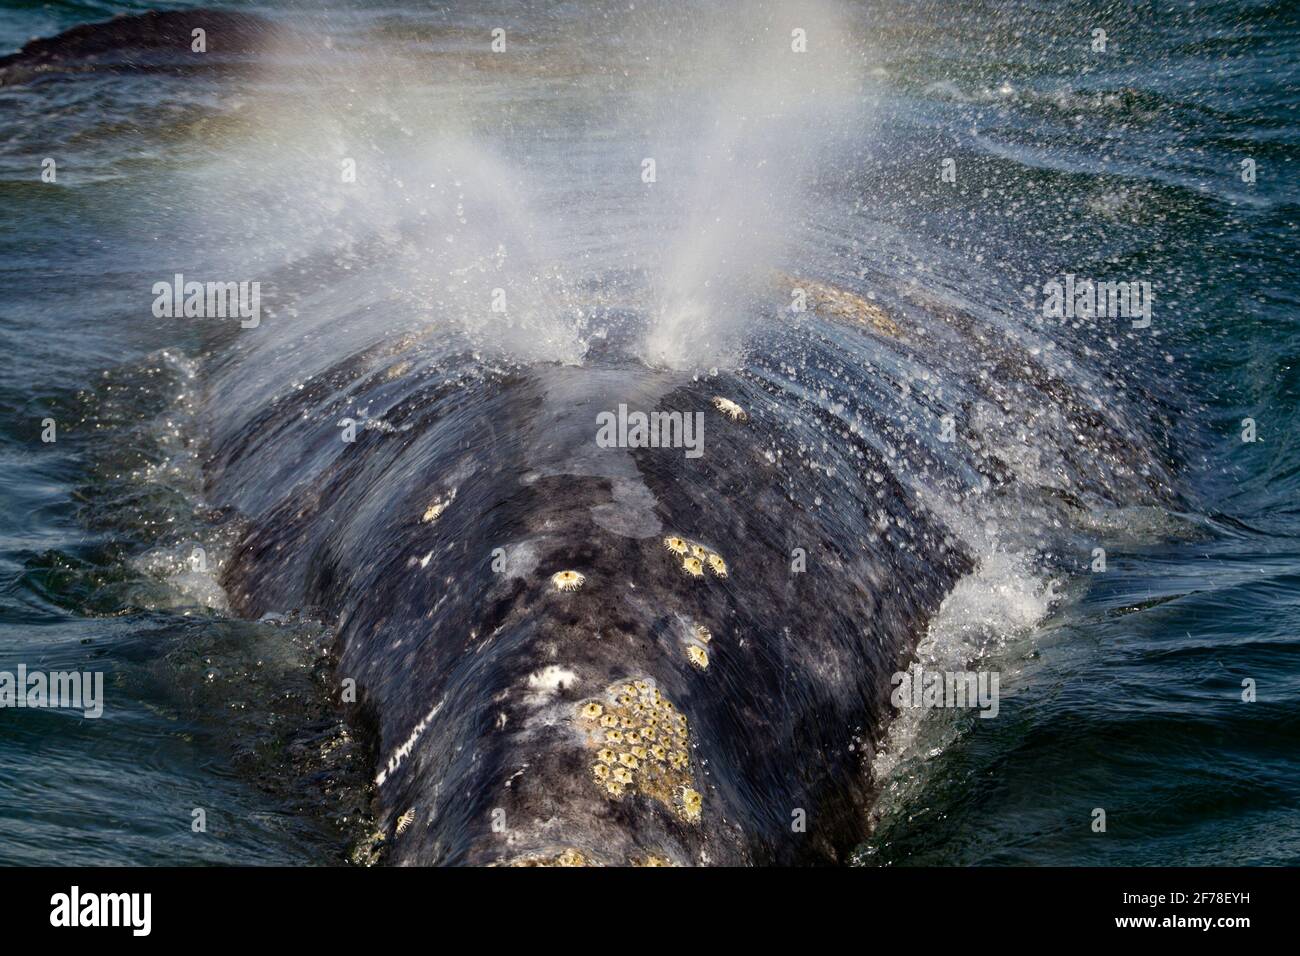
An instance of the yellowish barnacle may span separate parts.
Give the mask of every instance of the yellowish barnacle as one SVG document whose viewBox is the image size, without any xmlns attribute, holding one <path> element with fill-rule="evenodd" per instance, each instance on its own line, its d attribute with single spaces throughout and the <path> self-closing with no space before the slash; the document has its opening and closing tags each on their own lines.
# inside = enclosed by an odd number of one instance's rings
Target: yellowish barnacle
<svg viewBox="0 0 1300 956">
<path fill-rule="evenodd" d="M 594 720 L 601 717 L 603 713 L 603 708 L 599 703 L 591 702 L 582 707 L 581 713 L 583 717 L 590 720 Z"/>
<path fill-rule="evenodd" d="M 416 811 L 412 808 L 406 811 L 397 819 L 396 826 L 396 833 L 400 834 L 404 832 L 414 820 Z"/>
<path fill-rule="evenodd" d="M 710 553 L 707 557 L 707 564 L 711 571 L 720 578 L 726 578 L 728 575 L 728 569 L 726 563 L 722 557 L 715 553 Z"/>
<path fill-rule="evenodd" d="M 427 523 L 437 520 L 452 502 L 456 494 L 455 489 L 448 494 L 436 500 L 427 507 L 422 516 L 421 521 Z"/>
<path fill-rule="evenodd" d="M 705 560 L 710 552 L 707 548 L 700 544 L 694 543 L 690 546 L 691 555 L 701 561 Z"/>
<path fill-rule="evenodd" d="M 702 796 L 696 791 L 688 787 L 683 787 L 680 793 L 681 807 L 686 819 L 692 822 L 698 821 L 702 807 Z"/>
<path fill-rule="evenodd" d="M 593 861 L 586 857 L 580 850 L 570 847 L 553 857 L 539 854 L 529 854 L 515 859 L 505 864 L 512 867 L 585 867 L 591 865 Z M 669 861 L 664 865 L 673 865 Z"/>
<path fill-rule="evenodd" d="M 585 581 L 585 576 L 578 571 L 570 570 L 564 570 L 554 574 L 551 579 L 553 585 L 558 589 L 562 591 L 573 591 L 581 588 Z"/>
<path fill-rule="evenodd" d="M 668 536 L 663 539 L 664 546 L 671 552 L 678 555 L 686 555 L 688 548 L 688 544 L 683 538 L 675 536 Z"/>
<path fill-rule="evenodd" d="M 747 420 L 747 415 L 743 408 L 735 402 L 720 396 L 716 396 L 713 400 L 714 406 L 720 411 L 734 421 L 743 421 Z"/>
<path fill-rule="evenodd" d="M 619 695 L 616 701 L 619 705 L 626 707 L 632 704 L 633 699 L 630 695 L 625 694 Z"/>
<path fill-rule="evenodd" d="M 689 575 L 693 577 L 698 578 L 703 576 L 703 567 L 701 561 L 694 557 L 688 557 L 683 562 L 683 570 Z"/>
<path fill-rule="evenodd" d="M 612 713 L 603 715 L 600 719 L 600 725 L 607 728 L 614 727 L 618 724 L 618 716 Z"/>
<path fill-rule="evenodd" d="M 707 669 L 709 661 L 708 655 L 706 650 L 696 645 L 688 645 L 686 649 L 686 653 L 689 660 L 693 665 L 700 669 Z"/>
<path fill-rule="evenodd" d="M 603 710 L 598 722 L 614 717 L 618 725 L 603 731 L 604 741 L 597 734 L 586 737 L 586 744 L 594 758 L 590 765 L 595 785 L 602 787 L 606 795 L 615 799 L 634 792 L 658 803 L 685 819 L 681 795 L 683 788 L 694 787 L 685 720 L 649 679 L 628 679 L 607 688 L 602 700 Z M 620 697 L 629 697 L 630 703 L 620 701 Z M 578 703 L 579 710 L 591 701 Z"/>
<path fill-rule="evenodd" d="M 782 285 L 804 288 L 812 308 L 821 313 L 828 313 L 873 328 L 877 332 L 894 337 L 901 336 L 902 330 L 881 307 L 846 290 L 815 281 L 806 277 L 800 278 L 777 273 L 777 279 Z"/>
</svg>

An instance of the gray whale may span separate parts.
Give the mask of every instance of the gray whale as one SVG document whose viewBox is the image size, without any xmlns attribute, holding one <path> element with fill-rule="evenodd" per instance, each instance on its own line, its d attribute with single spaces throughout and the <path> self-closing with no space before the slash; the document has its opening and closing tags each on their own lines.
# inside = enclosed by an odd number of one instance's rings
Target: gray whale
<svg viewBox="0 0 1300 956">
<path fill-rule="evenodd" d="M 785 441 L 778 423 L 789 399 L 733 374 L 698 382 L 611 357 L 576 367 L 538 365 L 482 377 L 430 374 L 423 383 L 395 351 L 344 361 L 305 389 L 281 397 L 215 444 L 208 470 L 213 500 L 237 508 L 250 523 L 224 578 L 234 606 L 248 615 L 310 605 L 338 623 L 338 678 L 354 680 L 379 740 L 375 801 L 389 839 L 388 861 L 427 864 L 522 862 L 786 864 L 839 861 L 863 837 L 872 784 L 866 765 L 889 715 L 889 675 L 904 664 L 924 623 L 969 561 L 894 479 L 883 457 L 864 439 L 847 449 L 861 465 L 853 477 L 825 480 L 817 512 L 798 504 L 793 474 L 764 454 Z M 693 461 L 676 448 L 597 448 L 596 414 L 618 406 L 705 413 L 705 455 Z M 342 391 L 353 406 L 389 409 L 349 445 L 320 408 Z M 677 536 L 721 556 L 725 578 L 707 567 L 696 577 L 664 542 Z M 745 421 L 734 420 L 713 404 L 720 395 L 746 409 Z M 581 574 L 581 586 L 569 591 L 552 578 L 565 570 Z M 288 470 L 268 476 L 272 457 Z"/>
</svg>

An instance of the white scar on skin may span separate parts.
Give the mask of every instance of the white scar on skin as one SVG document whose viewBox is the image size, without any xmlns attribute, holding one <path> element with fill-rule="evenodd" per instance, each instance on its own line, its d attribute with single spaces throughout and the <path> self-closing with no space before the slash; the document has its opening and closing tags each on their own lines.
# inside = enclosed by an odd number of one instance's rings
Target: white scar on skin
<svg viewBox="0 0 1300 956">
<path fill-rule="evenodd" d="M 375 778 L 376 785 L 382 786 L 388 777 L 398 769 L 403 761 L 411 752 L 416 742 L 443 705 L 442 700 L 429 711 L 429 712 L 414 728 L 403 745 L 393 752 L 385 766 Z"/>
</svg>

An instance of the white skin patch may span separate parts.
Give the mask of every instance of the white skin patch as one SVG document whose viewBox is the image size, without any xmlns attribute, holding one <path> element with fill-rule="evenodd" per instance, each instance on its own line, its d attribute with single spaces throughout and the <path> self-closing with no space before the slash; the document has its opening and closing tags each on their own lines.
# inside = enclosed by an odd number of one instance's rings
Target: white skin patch
<svg viewBox="0 0 1300 956">
<path fill-rule="evenodd" d="M 528 687 L 534 691 L 548 694 L 552 694 L 577 681 L 577 673 L 556 665 L 550 665 L 528 676 Z"/>
</svg>

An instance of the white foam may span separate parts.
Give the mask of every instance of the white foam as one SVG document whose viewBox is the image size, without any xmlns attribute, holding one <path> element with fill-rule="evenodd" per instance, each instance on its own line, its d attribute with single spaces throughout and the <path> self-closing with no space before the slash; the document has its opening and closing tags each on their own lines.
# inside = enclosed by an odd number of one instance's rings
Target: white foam
<svg viewBox="0 0 1300 956">
<path fill-rule="evenodd" d="M 1026 554 L 994 549 L 982 556 L 976 570 L 959 580 L 939 608 L 917 648 L 912 670 L 963 671 L 982 661 L 991 669 L 1002 670 L 1017 663 L 1030 649 L 1033 629 L 1047 617 L 1057 599 L 1059 582 L 1035 572 Z M 894 718 L 872 762 L 873 779 L 886 790 L 895 782 L 890 779 L 901 763 L 912 757 L 937 755 L 957 734 L 949 712 L 907 707 Z"/>
</svg>

